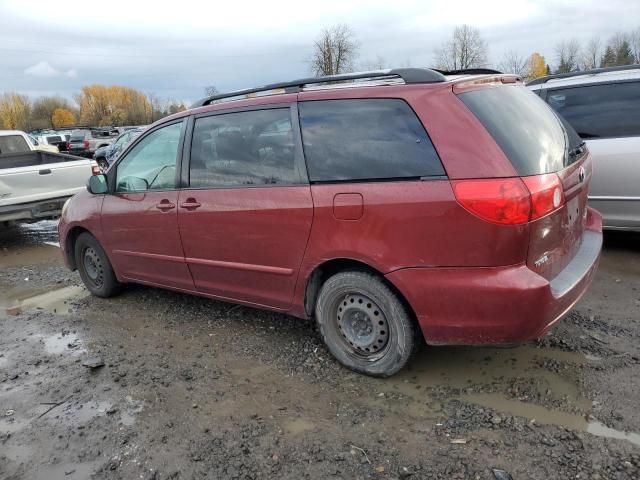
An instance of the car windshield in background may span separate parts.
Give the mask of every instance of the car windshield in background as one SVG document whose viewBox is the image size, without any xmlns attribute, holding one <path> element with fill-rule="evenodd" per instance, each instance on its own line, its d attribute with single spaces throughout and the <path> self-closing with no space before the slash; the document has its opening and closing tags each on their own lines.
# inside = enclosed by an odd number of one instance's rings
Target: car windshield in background
<svg viewBox="0 0 640 480">
<path fill-rule="evenodd" d="M 582 138 L 604 138 L 636 136 L 640 135 L 640 82 L 632 82 L 574 87 L 549 90 L 547 99 L 548 103 L 571 124 Z"/>
<path fill-rule="evenodd" d="M 27 143 L 23 137 L 18 135 L 9 135 L 7 136 L 0 136 L 0 154 L 22 153 L 31 151 Z"/>
<path fill-rule="evenodd" d="M 499 145 L 513 164 L 519 175 L 524 176 L 552 173 L 561 170 L 578 157 L 567 154 L 580 145 L 580 139 L 568 124 L 562 122 L 539 97 L 524 87 L 516 86 L 504 86 L 493 88 L 486 88 L 460 94 L 459 97 L 481 122 Z"/>
</svg>

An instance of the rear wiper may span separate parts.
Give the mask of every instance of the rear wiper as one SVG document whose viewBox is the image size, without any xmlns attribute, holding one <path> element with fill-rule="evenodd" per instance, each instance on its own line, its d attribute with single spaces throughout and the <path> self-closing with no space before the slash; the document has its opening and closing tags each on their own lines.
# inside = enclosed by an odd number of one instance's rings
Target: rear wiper
<svg viewBox="0 0 640 480">
<path fill-rule="evenodd" d="M 586 141 L 581 141 L 578 145 L 573 148 L 569 150 L 568 154 L 570 158 L 572 158 L 583 154 L 585 150 Z"/>
</svg>

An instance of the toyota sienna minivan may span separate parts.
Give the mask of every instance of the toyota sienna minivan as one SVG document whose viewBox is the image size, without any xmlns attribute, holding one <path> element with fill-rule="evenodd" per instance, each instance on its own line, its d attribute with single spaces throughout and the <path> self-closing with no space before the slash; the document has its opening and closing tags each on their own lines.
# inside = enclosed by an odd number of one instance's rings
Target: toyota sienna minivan
<svg viewBox="0 0 640 480">
<path fill-rule="evenodd" d="M 410 68 L 297 80 L 205 98 L 188 110 L 158 121 L 133 142 L 104 175 L 91 176 L 86 190 L 67 203 L 59 225 L 60 241 L 67 265 L 78 272 L 92 294 L 109 298 L 127 283 L 138 283 L 315 319 L 327 348 L 345 366 L 368 375 L 389 376 L 404 367 L 419 344 L 513 344 L 538 338 L 569 311 L 586 290 L 595 273 L 602 243 L 601 216 L 586 205 L 592 170 L 590 154 L 581 139 L 539 97 L 524 87 L 518 77 L 489 70 L 446 72 Z"/>
</svg>

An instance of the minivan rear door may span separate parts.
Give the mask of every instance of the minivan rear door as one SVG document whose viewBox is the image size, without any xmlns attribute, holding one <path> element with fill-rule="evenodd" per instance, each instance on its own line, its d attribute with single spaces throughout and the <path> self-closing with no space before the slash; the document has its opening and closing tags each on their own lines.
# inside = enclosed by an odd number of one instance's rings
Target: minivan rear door
<svg viewBox="0 0 640 480">
<path fill-rule="evenodd" d="M 558 116 L 535 94 L 521 85 L 487 85 L 483 87 L 459 92 L 458 96 L 480 121 L 501 148 L 525 183 L 527 177 L 557 176 L 562 186 L 564 201 L 561 208 L 530 222 L 530 238 L 527 265 L 546 279 L 551 279 L 567 266 L 580 247 L 586 222 L 587 194 L 592 169 L 588 151 L 583 142 L 570 125 Z"/>
</svg>

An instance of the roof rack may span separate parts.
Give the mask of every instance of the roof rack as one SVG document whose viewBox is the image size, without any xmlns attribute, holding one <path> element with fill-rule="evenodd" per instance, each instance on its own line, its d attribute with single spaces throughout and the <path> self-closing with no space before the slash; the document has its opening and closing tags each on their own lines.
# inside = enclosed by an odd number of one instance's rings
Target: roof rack
<svg viewBox="0 0 640 480">
<path fill-rule="evenodd" d="M 494 69 L 484 68 L 466 68 L 468 69 L 449 70 L 451 71 L 436 69 L 433 70 L 444 75 L 464 75 L 493 74 L 502 74 L 503 72 Z"/>
<path fill-rule="evenodd" d="M 286 82 L 270 84 L 265 86 L 234 91 L 226 93 L 213 95 L 199 100 L 194 103 L 191 108 L 205 106 L 222 99 L 237 97 L 273 90 L 280 90 L 284 89 L 285 93 L 295 93 L 300 91 L 304 85 L 308 85 L 330 83 L 364 79 L 399 78 L 403 80 L 405 84 L 414 84 L 435 83 L 447 81 L 441 72 L 435 70 L 423 68 L 401 68 L 394 69 L 360 72 L 319 77 L 310 77 Z"/>
<path fill-rule="evenodd" d="M 542 84 L 554 79 L 559 79 L 598 74 L 603 73 L 619 71 L 632 70 L 640 69 L 640 64 L 634 64 L 628 65 L 610 67 L 598 68 L 589 70 L 572 72 L 550 75 L 535 79 L 527 83 L 527 85 L 531 85 Z"/>
</svg>

